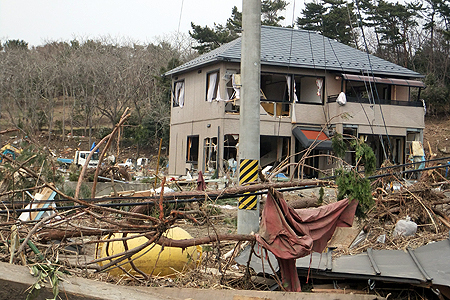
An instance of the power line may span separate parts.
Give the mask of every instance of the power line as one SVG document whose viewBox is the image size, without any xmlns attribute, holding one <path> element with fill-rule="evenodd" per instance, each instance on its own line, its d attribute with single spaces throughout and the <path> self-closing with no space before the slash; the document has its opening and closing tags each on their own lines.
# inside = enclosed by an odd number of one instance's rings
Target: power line
<svg viewBox="0 0 450 300">
<path fill-rule="evenodd" d="M 376 97 L 378 101 L 383 122 L 388 142 L 389 147 L 389 151 L 391 151 L 392 147 L 390 142 L 390 138 L 388 132 L 384 116 L 378 91 L 376 88 L 375 78 L 373 70 L 369 52 L 365 35 L 362 23 L 362 18 L 358 0 L 354 0 L 358 11 L 359 18 L 358 27 L 360 27 L 362 35 L 369 65 L 370 73 L 367 74 L 373 77 L 373 84 L 375 87 L 375 91 Z M 388 158 L 384 144 L 384 142 L 381 135 L 379 133 L 379 137 L 381 145 L 382 146 L 385 158 L 387 160 Z M 374 96 L 373 90 L 372 88 L 372 84 L 369 79 L 370 94 L 369 97 L 369 103 L 370 101 L 370 95 Z M 374 106 L 375 104 L 375 100 L 373 100 Z"/>
<path fill-rule="evenodd" d="M 177 33 L 179 33 L 180 29 L 181 20 L 182 16 L 184 1 L 185 0 L 182 0 L 180 12 L 178 26 Z"/>
</svg>

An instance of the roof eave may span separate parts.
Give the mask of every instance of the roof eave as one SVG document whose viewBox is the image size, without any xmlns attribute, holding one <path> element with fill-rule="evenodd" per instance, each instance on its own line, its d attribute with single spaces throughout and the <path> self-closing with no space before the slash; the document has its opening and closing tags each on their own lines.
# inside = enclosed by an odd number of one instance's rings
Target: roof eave
<svg viewBox="0 0 450 300">
<path fill-rule="evenodd" d="M 164 76 L 169 76 L 178 75 L 184 73 L 204 67 L 215 63 L 222 62 L 240 62 L 240 59 L 224 57 L 223 56 L 219 56 L 212 59 L 203 62 L 192 66 L 188 66 L 184 68 L 180 69 L 175 68 L 161 75 Z"/>
<path fill-rule="evenodd" d="M 368 70 L 350 68 L 329 66 L 325 67 L 321 66 L 314 66 L 306 64 L 299 64 L 297 63 L 287 64 L 283 62 L 279 62 L 267 61 L 261 60 L 261 65 L 268 66 L 273 66 L 286 67 L 297 68 L 310 69 L 325 70 L 344 73 L 346 72 L 362 74 Z M 167 72 L 162 75 L 164 76 L 170 76 L 177 75 L 201 68 L 215 63 L 221 62 L 240 63 L 240 59 L 221 56 L 216 57 L 216 58 L 191 66 L 186 67 L 181 69 L 176 68 Z M 425 76 L 415 72 L 415 74 L 406 74 L 402 72 L 394 71 L 381 71 L 379 70 L 373 73 L 376 75 L 389 76 L 396 76 L 408 79 L 411 78 L 424 78 Z"/>
</svg>

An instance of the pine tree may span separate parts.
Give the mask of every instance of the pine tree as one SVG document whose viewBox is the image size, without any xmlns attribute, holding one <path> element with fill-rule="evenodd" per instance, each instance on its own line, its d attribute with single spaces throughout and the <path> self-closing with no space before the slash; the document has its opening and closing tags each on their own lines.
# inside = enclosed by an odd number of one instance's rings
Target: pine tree
<svg viewBox="0 0 450 300">
<path fill-rule="evenodd" d="M 192 22 L 191 23 L 192 31 L 189 32 L 190 36 L 196 40 L 199 45 L 192 47 L 195 49 L 201 54 L 205 53 L 217 48 L 226 43 L 238 38 L 242 30 L 242 14 L 235 5 L 232 10 L 232 16 L 227 20 L 226 25 L 216 24 L 212 27 L 196 25 Z M 279 16 L 280 12 L 285 10 L 288 3 L 282 0 L 263 0 L 261 9 L 262 19 L 262 25 L 277 26 L 281 26 L 280 22 L 285 19 L 283 16 Z"/>
<path fill-rule="evenodd" d="M 355 29 L 356 25 L 356 20 L 353 3 L 347 3 L 342 0 L 323 0 L 319 2 L 310 2 L 305 4 L 305 9 L 302 10 L 302 17 L 297 18 L 297 25 L 302 29 L 315 31 L 319 32 L 325 36 L 336 40 L 347 45 L 357 46 L 357 38 Z"/>
<path fill-rule="evenodd" d="M 280 22 L 285 19 L 284 16 L 280 16 L 278 15 L 280 11 L 284 11 L 285 10 L 288 3 L 286 1 L 280 0 L 263 0 L 261 4 L 262 21 L 262 25 L 274 26 L 281 27 Z"/>
<path fill-rule="evenodd" d="M 20 49 L 24 50 L 28 50 L 28 43 L 23 40 L 7 40 L 3 45 L 5 51 L 10 50 L 16 50 Z"/>
</svg>

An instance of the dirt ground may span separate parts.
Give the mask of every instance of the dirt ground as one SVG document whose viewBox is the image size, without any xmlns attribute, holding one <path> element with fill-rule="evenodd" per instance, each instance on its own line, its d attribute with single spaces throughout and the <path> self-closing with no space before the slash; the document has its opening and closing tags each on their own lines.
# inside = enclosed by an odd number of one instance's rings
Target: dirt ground
<svg viewBox="0 0 450 300">
<path fill-rule="evenodd" d="M 424 140 L 424 149 L 428 152 L 430 146 L 433 153 L 437 155 L 437 158 L 446 157 L 450 156 L 450 118 L 431 118 L 427 117 L 425 121 Z"/>
</svg>

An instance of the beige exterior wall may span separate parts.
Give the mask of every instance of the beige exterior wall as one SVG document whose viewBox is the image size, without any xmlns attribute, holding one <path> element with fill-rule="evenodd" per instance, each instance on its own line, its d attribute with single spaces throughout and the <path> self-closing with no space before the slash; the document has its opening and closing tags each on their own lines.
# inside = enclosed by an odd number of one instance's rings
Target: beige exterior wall
<svg viewBox="0 0 450 300">
<path fill-rule="evenodd" d="M 368 123 L 370 121 L 375 134 L 386 134 L 385 124 L 389 135 L 393 135 L 406 136 L 406 132 L 407 128 L 413 128 L 422 129 L 425 127 L 424 120 L 424 111 L 422 107 L 399 106 L 393 105 L 376 105 L 372 107 L 368 104 L 352 103 L 348 102 L 343 107 L 336 103 L 329 103 L 328 108 L 330 117 L 337 116 L 344 116 L 344 112 L 350 117 L 337 117 L 333 123 L 334 124 L 344 124 L 359 125 L 358 132 L 366 134 L 372 134 L 372 130 Z"/>
</svg>

